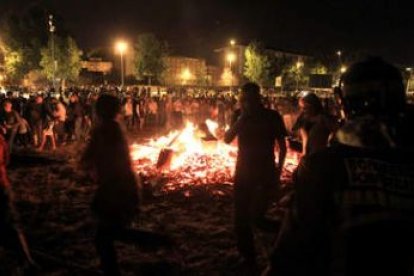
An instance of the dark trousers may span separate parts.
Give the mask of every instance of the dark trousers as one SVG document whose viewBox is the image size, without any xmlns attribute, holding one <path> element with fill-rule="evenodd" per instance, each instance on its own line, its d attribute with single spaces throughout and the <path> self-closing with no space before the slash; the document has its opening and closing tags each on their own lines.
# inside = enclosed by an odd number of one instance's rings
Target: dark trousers
<svg viewBox="0 0 414 276">
<path fill-rule="evenodd" d="M 159 234 L 141 230 L 132 229 L 119 224 L 110 224 L 100 221 L 98 224 L 95 240 L 95 245 L 101 261 L 101 267 L 105 275 L 120 275 L 116 251 L 114 245 L 115 240 L 127 243 L 133 243 L 143 247 L 153 247 L 166 246 L 170 243 L 167 237 Z"/>
<path fill-rule="evenodd" d="M 277 190 L 274 182 L 273 187 L 269 185 L 265 186 L 254 185 L 257 183 L 236 183 L 234 188 L 235 212 L 235 230 L 237 241 L 238 250 L 244 259 L 249 262 L 255 262 L 256 256 L 254 241 L 253 228 L 256 227 L 268 232 L 277 233 L 280 223 L 277 221 L 273 221 L 265 217 L 266 212 L 272 199 L 272 195 L 277 194 L 271 190 Z"/>
<path fill-rule="evenodd" d="M 0 245 L 7 249 L 16 256 L 18 262 L 22 264 L 28 260 L 21 241 L 22 232 L 21 232 L 19 226 L 18 228 L 17 215 L 14 206 L 11 201 L 9 193 L 5 189 L 0 188 Z"/>
<path fill-rule="evenodd" d="M 41 140 L 42 140 L 43 127 L 43 123 L 40 119 L 40 121 L 35 121 L 31 123 L 31 125 L 33 136 L 36 136 L 37 138 L 37 140 L 35 146 L 40 146 L 42 142 Z"/>
</svg>

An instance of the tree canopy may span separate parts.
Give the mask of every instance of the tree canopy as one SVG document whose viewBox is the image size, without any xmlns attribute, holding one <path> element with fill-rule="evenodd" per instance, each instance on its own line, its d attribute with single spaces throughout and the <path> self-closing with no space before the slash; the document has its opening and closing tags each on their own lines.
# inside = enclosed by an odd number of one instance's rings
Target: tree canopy
<svg viewBox="0 0 414 276">
<path fill-rule="evenodd" d="M 250 81 L 258 83 L 261 86 L 265 86 L 271 84 L 271 65 L 270 58 L 265 54 L 264 50 L 261 45 L 257 42 L 253 42 L 248 45 L 245 51 L 245 60 L 244 76 Z"/>
<path fill-rule="evenodd" d="M 53 76 L 54 77 L 63 81 L 69 80 L 70 81 L 76 81 L 79 75 L 81 68 L 81 59 L 82 51 L 78 47 L 75 41 L 70 37 L 63 39 L 55 36 L 54 41 L 54 46 L 52 51 L 52 42 L 53 41 L 49 40 L 48 47 L 42 48 L 41 53 L 41 58 L 40 65 L 44 74 L 49 80 L 53 80 Z M 54 51 L 54 58 L 56 62 L 56 66 L 54 63 L 53 58 L 53 49 Z"/>
<path fill-rule="evenodd" d="M 150 85 L 152 80 L 156 80 L 160 81 L 166 68 L 166 66 L 164 58 L 166 57 L 168 48 L 166 43 L 161 41 L 157 39 L 155 35 L 148 33 L 139 35 L 134 46 L 135 54 L 134 59 L 135 75 L 137 79 L 142 80 L 147 78 Z"/>
</svg>

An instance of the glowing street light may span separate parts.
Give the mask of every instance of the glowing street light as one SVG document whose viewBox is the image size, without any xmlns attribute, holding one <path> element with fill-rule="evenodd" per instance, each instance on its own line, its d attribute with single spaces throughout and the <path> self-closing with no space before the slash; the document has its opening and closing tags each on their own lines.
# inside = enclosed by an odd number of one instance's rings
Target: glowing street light
<svg viewBox="0 0 414 276">
<path fill-rule="evenodd" d="M 347 67 L 345 66 L 341 66 L 340 71 L 342 74 L 346 72 L 347 71 Z"/>
<path fill-rule="evenodd" d="M 231 68 L 232 61 L 233 62 L 234 62 L 236 58 L 235 54 L 233 53 L 228 53 L 226 57 L 226 58 L 229 63 Z"/>
<path fill-rule="evenodd" d="M 296 64 L 297 73 L 296 74 L 296 91 L 299 91 L 299 75 L 301 70 L 300 70 L 304 65 L 305 64 L 301 61 L 297 61 Z"/>
<path fill-rule="evenodd" d="M 123 41 L 118 41 L 115 46 L 116 51 L 119 52 L 121 60 L 121 87 L 125 86 L 124 85 L 124 67 L 123 56 L 128 47 L 127 43 Z"/>
<path fill-rule="evenodd" d="M 296 64 L 296 68 L 299 69 L 303 66 L 304 66 L 304 63 L 300 61 L 299 60 Z"/>
<path fill-rule="evenodd" d="M 181 73 L 181 79 L 183 80 L 183 84 L 186 84 L 188 80 L 192 77 L 192 75 L 189 69 L 190 68 L 185 68 Z"/>
<path fill-rule="evenodd" d="M 236 55 L 233 53 L 231 52 L 227 54 L 226 58 L 229 63 L 230 75 L 231 88 L 233 85 L 233 79 L 232 64 L 236 59 Z"/>
<path fill-rule="evenodd" d="M 230 45 L 233 46 L 235 46 L 236 42 L 234 39 L 231 39 L 230 41 Z"/>
</svg>

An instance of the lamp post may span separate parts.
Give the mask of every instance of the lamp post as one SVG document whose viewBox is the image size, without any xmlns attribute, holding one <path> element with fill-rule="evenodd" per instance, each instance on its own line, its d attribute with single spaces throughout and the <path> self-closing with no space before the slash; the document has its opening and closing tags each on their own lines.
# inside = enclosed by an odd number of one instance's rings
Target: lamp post
<svg viewBox="0 0 414 276">
<path fill-rule="evenodd" d="M 301 68 L 304 65 L 303 62 L 299 61 L 297 61 L 296 66 L 297 71 L 296 78 L 296 90 L 298 93 L 299 89 L 299 76 Z"/>
<path fill-rule="evenodd" d="M 338 57 L 339 65 L 340 67 L 342 64 L 342 58 L 341 60 L 342 53 L 339 49 L 336 53 Z"/>
<path fill-rule="evenodd" d="M 181 73 L 181 78 L 183 82 L 182 83 L 183 86 L 186 85 L 189 80 L 190 80 L 191 76 L 192 76 L 190 71 L 189 68 L 185 68 Z"/>
<path fill-rule="evenodd" d="M 52 84 L 56 93 L 56 76 L 57 66 L 57 62 L 55 58 L 55 52 L 54 37 L 54 33 L 56 30 L 53 19 L 53 15 L 49 15 L 49 20 L 48 22 L 50 35 L 51 43 L 51 50 L 53 66 L 52 73 Z"/>
<path fill-rule="evenodd" d="M 116 49 L 119 53 L 120 54 L 121 68 L 121 90 L 124 86 L 124 66 L 123 57 L 125 50 L 126 52 L 127 47 L 127 43 L 123 41 L 120 41 L 116 43 Z"/>
<path fill-rule="evenodd" d="M 410 67 L 406 68 L 406 70 L 409 74 L 409 76 L 407 81 L 406 90 L 407 95 L 409 91 L 409 87 L 412 74 L 412 69 L 413 68 Z"/>
<path fill-rule="evenodd" d="M 234 53 L 231 52 L 227 54 L 226 58 L 229 63 L 230 77 L 230 90 L 232 90 L 233 84 L 233 76 L 232 67 L 232 63 L 235 61 L 236 57 Z"/>
</svg>

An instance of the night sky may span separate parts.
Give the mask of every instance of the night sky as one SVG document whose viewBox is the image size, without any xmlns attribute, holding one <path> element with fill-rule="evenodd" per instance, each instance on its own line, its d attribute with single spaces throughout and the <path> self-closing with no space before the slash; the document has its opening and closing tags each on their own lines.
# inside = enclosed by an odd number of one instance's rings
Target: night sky
<svg viewBox="0 0 414 276">
<path fill-rule="evenodd" d="M 245 44 L 254 39 L 264 42 L 266 46 L 279 49 L 284 49 L 307 54 L 316 54 L 334 55 L 336 50 L 341 49 L 345 54 L 357 51 L 381 55 L 392 61 L 406 65 L 414 64 L 414 30 L 413 22 L 414 8 L 410 1 L 384 0 L 317 0 L 313 1 L 299 0 L 259 0 L 253 1 L 231 0 L 117 0 L 52 0 L 46 1 L 65 21 L 67 27 L 77 40 L 80 46 L 87 49 L 112 45 L 116 38 L 125 38 L 131 40 L 140 32 L 151 32 L 168 41 L 173 53 L 209 57 L 215 56 L 212 49 L 217 48 L 228 42 L 229 38 L 234 38 L 239 42 Z M 0 8 L 4 9 L 7 5 L 25 6 L 21 3 L 33 3 L 33 0 L 1 0 Z"/>
</svg>

